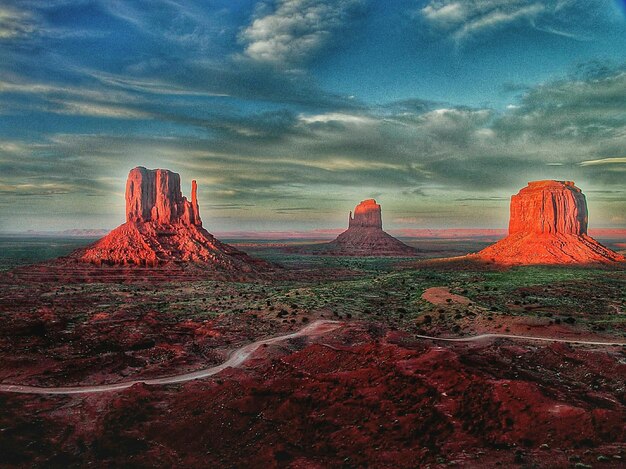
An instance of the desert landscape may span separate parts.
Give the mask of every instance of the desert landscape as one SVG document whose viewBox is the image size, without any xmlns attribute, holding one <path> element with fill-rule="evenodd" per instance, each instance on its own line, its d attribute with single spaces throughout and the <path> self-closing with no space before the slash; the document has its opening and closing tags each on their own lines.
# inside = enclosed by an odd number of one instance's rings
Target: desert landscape
<svg viewBox="0 0 626 469">
<path fill-rule="evenodd" d="M 0 469 L 62 468 L 397 469 L 599 469 L 626 468 L 626 0 L 1 0 L 0 5 Z"/>
<path fill-rule="evenodd" d="M 553 257 L 534 262 L 517 253 L 514 266 L 508 250 L 499 259 L 492 256 L 509 237 L 475 254 L 448 258 L 425 257 L 418 241 L 413 249 L 382 231 L 381 206 L 369 201 L 350 218 L 352 226 L 362 222 L 378 241 L 342 243 L 341 253 L 307 248 L 300 243 L 248 244 L 250 255 L 217 240 L 202 228 L 197 201 L 187 206 L 176 173 L 135 168 L 130 172 L 126 192 L 128 222 L 98 241 L 62 257 L 11 269 L 1 274 L 0 389 L 2 428 L 0 439 L 4 465 L 20 467 L 84 465 L 286 467 L 380 467 L 451 466 L 620 467 L 625 456 L 626 271 L 623 257 L 586 236 L 587 207 L 583 196 L 567 199 L 572 183 L 541 183 L 543 197 L 566 198 L 550 212 L 537 210 L 536 193 L 513 197 L 509 236 L 525 233 L 529 256 L 541 252 L 536 245 L 542 243 Z M 403 250 L 390 254 L 388 237 Z M 567 256 L 572 250 L 587 258 Z"/>
</svg>

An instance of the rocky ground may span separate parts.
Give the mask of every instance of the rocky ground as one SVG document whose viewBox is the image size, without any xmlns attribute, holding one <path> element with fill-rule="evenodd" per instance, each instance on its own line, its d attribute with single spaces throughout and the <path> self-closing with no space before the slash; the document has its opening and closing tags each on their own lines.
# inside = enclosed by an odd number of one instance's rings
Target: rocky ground
<svg viewBox="0 0 626 469">
<path fill-rule="evenodd" d="M 508 339 L 493 339 L 464 343 L 435 342 L 417 336 L 466 337 L 488 332 L 626 343 L 626 272 L 623 268 L 599 269 L 532 267 L 496 270 L 484 265 L 474 269 L 370 259 L 328 259 L 323 277 L 316 269 L 302 270 L 296 275 L 234 281 L 129 278 L 126 283 L 90 281 L 42 281 L 3 274 L 0 280 L 0 382 L 44 386 L 98 384 L 184 373 L 223 362 L 232 350 L 255 340 L 296 331 L 317 319 L 334 319 L 344 326 L 329 334 L 312 339 L 300 338 L 262 347 L 242 366 L 202 380 L 167 386 L 138 385 L 118 392 L 72 396 L 40 396 L 0 393 L 0 465 L 11 467 L 60 467 L 94 465 L 221 467 L 449 467 L 621 467 L 626 456 L 626 347 L 573 345 Z M 283 258 L 286 267 L 298 261 L 295 256 Z"/>
</svg>

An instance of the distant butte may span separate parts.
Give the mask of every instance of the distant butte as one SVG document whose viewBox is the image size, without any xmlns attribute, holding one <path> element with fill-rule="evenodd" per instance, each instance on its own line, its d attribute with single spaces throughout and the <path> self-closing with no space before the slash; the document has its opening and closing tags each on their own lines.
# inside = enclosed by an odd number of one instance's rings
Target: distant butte
<svg viewBox="0 0 626 469">
<path fill-rule="evenodd" d="M 187 263 L 201 264 L 210 269 L 248 272 L 265 269 L 269 266 L 266 262 L 252 258 L 243 252 L 218 240 L 202 227 L 197 198 L 197 182 L 192 180 L 191 201 L 182 195 L 179 174 L 165 169 L 150 170 L 143 167 L 137 167 L 130 171 L 126 186 L 126 222 L 92 245 L 77 251 L 70 256 L 84 262 L 98 265 L 151 266 Z"/>
<path fill-rule="evenodd" d="M 610 263 L 624 260 L 624 257 L 608 249 L 587 234 L 588 214 L 586 199 L 581 190 L 571 181 L 544 180 L 531 182 L 517 194 L 511 197 L 510 212 L 509 233 L 507 237 L 481 251 L 477 255 L 480 259 L 502 265 L 553 264 L 581 264 Z"/>
<path fill-rule="evenodd" d="M 349 217 L 348 229 L 342 233 L 333 241 L 325 245 L 320 253 L 326 254 L 352 256 L 413 256 L 417 253 L 415 249 L 405 244 L 383 231 L 382 226 L 381 206 L 372 198 L 361 202 L 354 210 L 354 217 L 351 211 Z"/>
</svg>

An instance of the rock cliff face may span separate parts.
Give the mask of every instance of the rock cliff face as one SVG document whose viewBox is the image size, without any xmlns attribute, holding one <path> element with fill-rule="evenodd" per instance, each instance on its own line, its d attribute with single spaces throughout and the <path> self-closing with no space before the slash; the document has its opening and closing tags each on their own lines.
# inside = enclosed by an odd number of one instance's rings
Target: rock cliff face
<svg viewBox="0 0 626 469">
<path fill-rule="evenodd" d="M 517 194 L 511 197 L 509 234 L 523 232 L 541 234 L 567 234 L 583 236 L 587 234 L 588 213 L 585 195 L 570 181 L 556 181 L 549 180 L 531 182 Z"/>
<path fill-rule="evenodd" d="M 417 253 L 415 249 L 405 244 L 383 231 L 382 226 L 381 206 L 372 198 L 361 202 L 354 210 L 354 217 L 350 211 L 348 229 L 337 237 L 333 242 L 326 244 L 319 253 L 324 254 L 347 256 L 413 256 Z"/>
<path fill-rule="evenodd" d="M 559 181 L 548 180 L 531 182 L 517 194 L 512 196 L 510 210 L 509 235 L 504 239 L 480 252 L 478 256 L 484 260 L 504 265 L 523 264 L 585 264 L 613 262 L 623 260 L 622 256 L 606 248 L 587 235 L 588 215 L 586 199 L 581 190 L 570 181 Z"/>
<path fill-rule="evenodd" d="M 126 186 L 126 222 L 89 247 L 75 252 L 72 256 L 84 262 L 100 265 L 130 265 L 153 266 L 170 263 L 192 263 L 203 264 L 210 269 L 230 271 L 235 270 L 246 272 L 269 269 L 269 264 L 253 258 L 231 246 L 221 242 L 203 228 L 197 200 L 197 183 L 192 181 L 191 202 L 181 194 L 180 177 L 177 173 L 162 169 L 150 170 L 138 166 L 130 171 Z"/>
<path fill-rule="evenodd" d="M 351 211 L 349 215 L 349 228 L 354 227 L 365 227 L 382 229 L 382 225 L 381 206 L 373 199 L 368 199 L 363 201 L 355 207 L 354 214 L 354 218 Z"/>
<path fill-rule="evenodd" d="M 180 183 L 180 176 L 176 173 L 163 169 L 149 170 L 143 167 L 137 167 L 130 171 L 126 186 L 126 222 L 154 222 L 160 224 L 173 224 L 196 225 L 201 226 L 197 202 L 197 186 L 196 181 L 192 181 L 192 201 L 190 202 L 182 195 Z"/>
</svg>

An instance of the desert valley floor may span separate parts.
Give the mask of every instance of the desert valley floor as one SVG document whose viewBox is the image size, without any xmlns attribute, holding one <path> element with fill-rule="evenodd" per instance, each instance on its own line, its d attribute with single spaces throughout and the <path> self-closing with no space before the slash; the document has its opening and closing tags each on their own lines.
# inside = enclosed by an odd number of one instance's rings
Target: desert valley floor
<svg viewBox="0 0 626 469">
<path fill-rule="evenodd" d="M 534 267 L 495 268 L 486 264 L 432 261 L 425 258 L 478 250 L 488 243 L 458 240 L 443 242 L 414 243 L 422 258 L 360 258 L 301 255 L 291 253 L 294 243 L 241 243 L 240 248 L 283 267 L 258 277 L 208 278 L 182 268 L 171 273 L 146 268 L 143 275 L 128 275 L 124 268 L 110 269 L 106 275 L 67 271 L 45 263 L 0 273 L 0 449 L 2 467 L 130 466 L 135 467 L 476 467 L 623 467 L 626 454 L 626 345 L 626 268 Z M 151 380 L 211 369 L 225 362 L 232 364 L 200 378 L 156 385 Z M 97 385 L 126 384 L 123 389 L 98 391 Z M 12 385 L 30 386 L 28 393 L 9 392 Z M 87 391 L 74 394 L 62 389 L 68 386 Z M 443 341 L 435 338 L 458 338 L 464 341 Z"/>
</svg>

